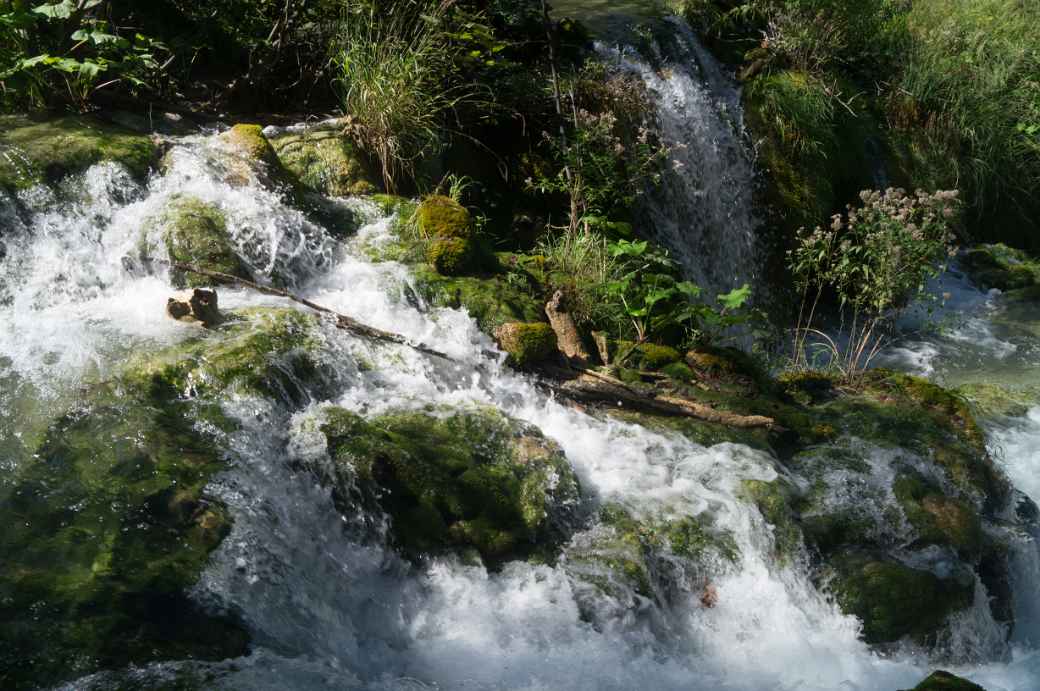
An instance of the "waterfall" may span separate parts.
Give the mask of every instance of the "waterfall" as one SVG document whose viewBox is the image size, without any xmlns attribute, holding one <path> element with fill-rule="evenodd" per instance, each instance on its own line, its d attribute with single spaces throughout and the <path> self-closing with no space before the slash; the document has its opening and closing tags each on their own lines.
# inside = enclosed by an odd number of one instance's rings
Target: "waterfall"
<svg viewBox="0 0 1040 691">
<path fill-rule="evenodd" d="M 702 287 L 709 298 L 747 283 L 755 286 L 760 259 L 756 234 L 759 224 L 754 207 L 755 170 L 745 139 L 740 88 L 734 80 L 702 45 L 687 23 L 675 16 L 665 23 L 671 34 L 654 46 L 655 55 L 645 58 L 631 49 L 598 48 L 602 59 L 638 76 L 645 84 L 655 111 L 660 138 L 671 149 L 661 185 L 650 192 L 641 207 L 645 222 L 681 264 L 688 278 Z"/>
</svg>

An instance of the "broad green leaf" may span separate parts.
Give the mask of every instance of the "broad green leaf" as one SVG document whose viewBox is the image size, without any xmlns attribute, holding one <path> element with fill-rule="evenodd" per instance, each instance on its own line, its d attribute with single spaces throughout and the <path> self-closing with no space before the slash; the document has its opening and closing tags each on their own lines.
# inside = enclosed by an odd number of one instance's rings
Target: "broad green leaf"
<svg viewBox="0 0 1040 691">
<path fill-rule="evenodd" d="M 751 287 L 745 283 L 742 287 L 725 294 L 721 294 L 717 296 L 717 301 L 727 309 L 737 309 L 744 305 L 751 293 Z"/>
</svg>

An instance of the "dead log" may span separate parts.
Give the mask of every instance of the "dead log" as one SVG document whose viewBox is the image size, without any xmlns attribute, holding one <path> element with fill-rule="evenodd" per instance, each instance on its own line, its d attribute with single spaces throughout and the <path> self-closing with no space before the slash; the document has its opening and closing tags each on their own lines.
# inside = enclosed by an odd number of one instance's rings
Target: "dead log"
<svg viewBox="0 0 1040 691">
<path fill-rule="evenodd" d="M 754 429 L 758 428 L 775 431 L 784 431 L 773 418 L 755 415 L 748 416 L 722 410 L 682 397 L 651 392 L 647 393 L 634 389 L 618 379 L 593 370 L 571 371 L 557 369 L 552 371 L 554 381 L 543 382 L 546 387 L 563 397 L 585 403 L 606 403 L 648 413 L 686 417 L 743 429 Z"/>
</svg>

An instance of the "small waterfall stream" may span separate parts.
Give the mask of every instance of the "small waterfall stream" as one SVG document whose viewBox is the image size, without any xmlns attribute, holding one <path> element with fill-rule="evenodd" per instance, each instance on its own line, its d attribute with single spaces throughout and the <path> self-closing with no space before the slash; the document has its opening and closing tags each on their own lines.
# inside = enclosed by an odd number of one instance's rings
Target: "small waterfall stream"
<svg viewBox="0 0 1040 691">
<path fill-rule="evenodd" d="M 619 50 L 601 46 L 599 51 L 604 60 L 640 77 L 656 110 L 656 122 L 661 139 L 670 148 L 670 163 L 659 187 L 650 191 L 642 205 L 646 226 L 654 229 L 661 243 L 667 247 L 681 264 L 688 278 L 706 290 L 708 297 L 748 284 L 755 286 L 760 259 L 756 234 L 759 224 L 754 205 L 755 170 L 744 136 L 743 114 L 739 86 L 703 46 L 685 21 L 672 17 L 666 23 L 667 32 L 654 47 L 654 60 L 642 57 L 629 48 Z"/>
<path fill-rule="evenodd" d="M 166 170 L 141 187 L 114 165 L 100 165 L 67 182 L 63 195 L 49 196 L 38 190 L 24 196 L 29 224 L 4 233 L 9 252 L 0 267 L 5 308 L 0 315 L 0 364 L 5 410 L 31 411 L 45 421 L 87 380 L 106 377 L 133 351 L 179 342 L 193 330 L 162 315 L 171 287 L 160 266 L 149 271 L 124 261 L 149 234 L 150 220 L 174 195 L 191 193 L 224 209 L 236 249 L 262 277 L 281 271 L 308 299 L 449 353 L 457 363 L 431 359 L 407 348 L 367 342 L 326 327 L 321 357 L 334 376 L 334 394 L 313 395 L 303 409 L 291 409 L 273 400 L 228 394 L 222 406 L 242 427 L 232 438 L 230 466 L 210 489 L 230 507 L 234 527 L 213 555 L 192 597 L 240 613 L 253 642 L 250 656 L 225 662 L 170 661 L 131 671 L 144 687 L 189 669 L 207 678 L 205 688 L 238 689 L 711 689 L 888 690 L 913 686 L 932 666 L 919 650 L 880 656 L 859 639 L 859 622 L 842 614 L 813 584 L 802 560 L 782 564 L 773 558 L 774 531 L 738 493 L 744 479 L 769 480 L 786 471 L 766 452 L 734 444 L 699 445 L 681 436 L 590 415 L 562 405 L 485 353 L 495 347 L 462 311 L 432 308 L 416 296 L 407 266 L 367 260 L 361 247 L 388 240 L 392 221 L 364 202 L 341 201 L 369 217 L 354 239 L 341 244 L 254 179 L 246 185 L 228 185 L 217 138 L 197 137 L 176 141 Z M 711 609 L 700 602 L 705 568 L 666 551 L 656 556 L 666 568 L 651 598 L 623 584 L 609 597 L 576 576 L 565 558 L 553 565 L 513 561 L 497 572 L 452 557 L 407 563 L 385 544 L 385 518 L 359 507 L 345 512 L 300 461 L 325 458 L 324 438 L 315 432 L 315 417 L 332 403 L 369 417 L 396 408 L 491 406 L 535 425 L 562 446 L 583 487 L 590 511 L 610 501 L 641 517 L 707 516 L 734 540 L 737 561 L 707 565 L 719 602 Z M 996 691 L 1027 688 L 1040 674 L 1032 633 L 994 655 L 989 612 L 981 602 L 958 623 L 960 654 L 964 672 Z M 1040 609 L 1035 536 L 1024 540 L 1018 565 L 1023 608 Z M 5 476 L 33 458 L 16 443 L 27 420 L 7 413 L 0 420 Z M 1007 464 L 1028 463 L 1030 437 L 1009 429 L 993 437 L 1005 447 Z M 225 288 L 220 295 L 223 309 L 274 304 L 277 299 Z M 103 672 L 68 684 L 67 689 L 112 688 L 114 676 Z M 606 528 L 593 519 L 570 539 L 573 548 Z"/>
</svg>

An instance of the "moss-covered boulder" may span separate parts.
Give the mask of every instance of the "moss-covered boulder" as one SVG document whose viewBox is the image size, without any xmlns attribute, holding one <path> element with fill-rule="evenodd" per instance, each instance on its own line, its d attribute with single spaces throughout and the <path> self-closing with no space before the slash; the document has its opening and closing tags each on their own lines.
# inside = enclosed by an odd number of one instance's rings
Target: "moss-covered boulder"
<svg viewBox="0 0 1040 691">
<path fill-rule="evenodd" d="M 888 557 L 871 554 L 848 553 L 830 562 L 828 587 L 843 610 L 856 615 L 863 621 L 863 639 L 869 643 L 891 643 L 907 636 L 925 644 L 943 625 L 950 614 L 971 607 L 974 595 L 974 581 L 970 573 L 960 573 L 948 578 L 941 578 L 929 571 L 909 567 Z"/>
<path fill-rule="evenodd" d="M 0 189 L 15 191 L 41 183 L 54 183 L 66 176 L 80 172 L 101 161 L 113 161 L 121 164 L 135 177 L 143 179 L 157 162 L 161 150 L 151 138 L 87 116 L 71 116 L 42 120 L 32 119 L 26 116 L 0 115 Z"/>
<path fill-rule="evenodd" d="M 1040 263 L 1023 251 L 1000 244 L 986 244 L 973 247 L 964 254 L 961 261 L 962 265 L 976 282 L 984 288 L 996 288 L 1004 291 L 1029 288 L 1040 284 Z"/>
<path fill-rule="evenodd" d="M 510 362 L 516 366 L 521 368 L 547 361 L 557 356 L 557 340 L 556 335 L 549 323 L 541 322 L 509 322 L 496 329 L 495 336 L 500 347 L 508 354 Z"/>
<path fill-rule="evenodd" d="M 983 536 L 980 519 L 975 509 L 965 500 L 950 496 L 916 472 L 906 471 L 896 478 L 893 487 L 894 494 L 903 509 L 904 515 L 916 532 L 919 543 L 924 544 L 948 545 L 969 557 L 977 555 L 983 544 Z"/>
<path fill-rule="evenodd" d="M 222 211 L 215 205 L 190 196 L 180 196 L 171 200 L 158 221 L 163 230 L 162 235 L 170 261 L 190 264 L 205 270 L 217 272 L 240 278 L 251 279 L 250 272 L 235 250 L 228 233 L 226 221 Z M 200 274 L 181 271 L 175 268 L 170 272 L 177 287 L 200 287 L 222 282 Z"/>
<path fill-rule="evenodd" d="M 371 194 L 379 189 L 378 177 L 351 139 L 343 135 L 339 128 L 317 127 L 300 133 L 294 132 L 273 137 L 271 144 L 282 166 L 297 179 L 300 184 L 311 191 L 322 195 L 339 197 Z"/>
<path fill-rule="evenodd" d="M 739 553 L 732 536 L 715 527 L 710 516 L 639 516 L 619 503 L 609 503 L 600 508 L 598 522 L 592 529 L 575 536 L 567 546 L 561 561 L 569 576 L 593 588 L 586 598 L 579 592 L 579 602 L 583 607 L 593 609 L 597 606 L 595 600 L 607 596 L 631 609 L 637 604 L 629 601 L 633 596 L 673 603 L 681 592 L 693 590 L 698 598 L 712 578 L 727 571 L 737 560 Z"/>
<path fill-rule="evenodd" d="M 473 221 L 468 210 L 459 203 L 448 197 L 440 195 L 433 195 L 424 199 L 416 211 L 415 220 L 422 235 L 426 241 L 426 259 L 439 273 L 449 276 L 457 276 L 471 273 L 477 269 L 479 249 L 473 235 Z"/>
<path fill-rule="evenodd" d="M 906 691 L 985 691 L 984 687 L 945 671 L 940 670 L 933 673 L 923 681 L 912 689 Z"/>
<path fill-rule="evenodd" d="M 1040 404 L 1040 386 L 1027 384 L 1018 386 L 987 383 L 972 383 L 959 386 L 955 393 L 967 400 L 978 415 L 985 417 L 1023 417 L 1034 407 Z"/>
<path fill-rule="evenodd" d="M 319 392 L 332 375 L 322 365 L 319 354 L 322 342 L 317 317 L 288 308 L 261 308 L 257 307 L 228 312 L 223 323 L 175 346 L 153 353 L 145 353 L 132 358 L 126 366 L 123 379 L 138 386 L 179 395 L 211 396 L 224 392 L 271 397 L 293 405 L 308 401 L 313 392 Z"/>
<path fill-rule="evenodd" d="M 320 428 L 326 437 L 339 501 L 351 501 L 351 488 L 361 486 L 362 500 L 376 503 L 391 517 L 393 540 L 409 556 L 473 548 L 490 565 L 539 552 L 551 557 L 557 544 L 568 534 L 580 501 L 579 485 L 562 450 L 533 427 L 511 419 L 490 408 L 449 413 L 443 411 L 390 413 L 368 420 L 342 409 L 326 409 Z"/>
<path fill-rule="evenodd" d="M 426 300 L 435 306 L 467 310 L 484 333 L 493 334 L 497 328 L 508 322 L 537 322 L 545 319 L 544 304 L 529 287 L 510 280 L 508 275 L 499 273 L 482 277 L 462 276 L 445 276 L 424 265 L 418 265 L 413 270 L 416 289 Z M 517 271 L 514 275 L 524 275 Z"/>
</svg>

